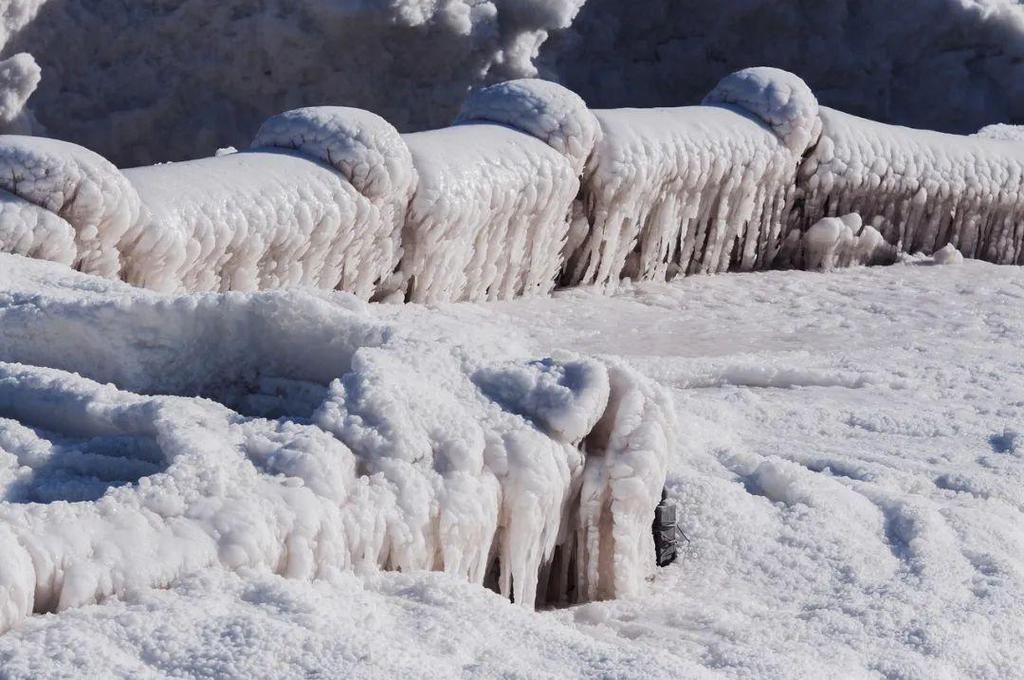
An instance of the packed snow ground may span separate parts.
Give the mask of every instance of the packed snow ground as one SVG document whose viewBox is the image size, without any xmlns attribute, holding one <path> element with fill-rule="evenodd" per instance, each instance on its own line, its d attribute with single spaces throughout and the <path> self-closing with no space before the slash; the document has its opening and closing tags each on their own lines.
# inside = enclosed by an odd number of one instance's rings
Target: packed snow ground
<svg viewBox="0 0 1024 680">
<path fill-rule="evenodd" d="M 629 285 L 610 298 L 584 288 L 563 292 L 550 299 L 383 309 L 392 319 L 437 329 L 464 329 L 539 357 L 559 348 L 618 357 L 672 390 L 681 443 L 670 458 L 668 487 L 689 540 L 682 561 L 662 570 L 636 597 L 536 613 L 511 606 L 494 593 L 437 573 L 337 575 L 310 583 L 253 570 L 201 570 L 160 590 L 134 589 L 123 597 L 54 614 L 33 616 L 0 639 L 0 668 L 11 678 L 112 673 L 154 676 L 324 675 L 354 677 L 795 677 L 1023 678 L 1024 555 L 1024 373 L 1017 342 L 1024 330 L 1024 270 L 969 261 L 940 267 L 923 258 L 883 268 L 856 268 L 828 274 L 781 272 L 692 277 L 669 284 Z M 41 279 L 53 278 L 57 265 L 38 263 Z M 118 333 L 115 313 L 103 333 Z"/>
</svg>

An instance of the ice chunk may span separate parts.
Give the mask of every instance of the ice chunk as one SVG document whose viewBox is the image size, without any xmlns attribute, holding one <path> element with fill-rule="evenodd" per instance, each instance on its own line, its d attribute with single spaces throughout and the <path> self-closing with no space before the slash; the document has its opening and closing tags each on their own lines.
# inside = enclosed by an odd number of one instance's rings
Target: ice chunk
<svg viewBox="0 0 1024 680">
<path fill-rule="evenodd" d="M 27 201 L 6 191 L 0 190 L 0 252 L 9 253 L 71 265 L 74 261 L 77 253 L 74 228 L 56 214 Z"/>
</svg>

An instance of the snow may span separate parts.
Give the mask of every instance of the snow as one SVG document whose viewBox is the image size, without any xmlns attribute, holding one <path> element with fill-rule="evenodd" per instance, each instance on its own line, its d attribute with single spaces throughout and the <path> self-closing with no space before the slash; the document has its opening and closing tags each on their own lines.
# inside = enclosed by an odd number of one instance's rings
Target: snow
<svg viewBox="0 0 1024 680">
<path fill-rule="evenodd" d="M 998 263 L 1022 263 L 1022 237 L 1018 229 L 1021 179 L 1024 174 L 1024 150 L 1004 141 L 903 128 L 870 121 L 822 107 L 821 112 L 824 128 L 820 142 L 802 165 L 798 183 L 804 201 L 801 209 L 792 215 L 792 227 L 805 230 L 824 216 L 857 212 L 903 252 L 932 252 L 951 242 L 966 256 Z"/>
<path fill-rule="evenodd" d="M 898 256 L 896 247 L 887 243 L 879 231 L 870 225 L 864 225 L 859 213 L 852 213 L 839 217 L 826 217 L 818 221 L 805 232 L 793 231 L 788 235 L 783 247 L 775 261 L 775 265 L 820 271 L 829 271 L 839 267 L 892 264 Z"/>
<path fill-rule="evenodd" d="M 16 626 L 32 612 L 64 611 L 147 587 L 163 587 L 202 569 L 256 570 L 299 579 L 330 578 L 344 570 L 438 570 L 480 585 L 493 577 L 500 592 L 521 605 L 637 593 L 654 565 L 649 520 L 662 488 L 674 427 L 671 403 L 662 390 L 623 365 L 563 353 L 536 360 L 504 330 L 474 331 L 471 321 L 434 320 L 424 309 L 401 311 L 366 305 L 350 295 L 299 291 L 169 297 L 73 272 L 55 264 L 3 255 L 0 306 L 0 551 L 5 557 L 0 575 L 0 630 Z"/>
<path fill-rule="evenodd" d="M 337 292 L 288 292 L 167 297 L 72 273 L 54 264 L 2 256 L 3 349 L 19 347 L 21 367 L 5 364 L 4 395 L 32 396 L 31 384 L 59 383 L 39 408 L 27 397 L 14 404 L 45 422 L 4 425 L 0 448 L 35 471 L 60 447 L 62 462 L 39 475 L 19 467 L 22 484 L 9 487 L 10 467 L 3 467 L 3 494 L 106 495 L 99 500 L 3 505 L 5 512 L 79 514 L 111 497 L 141 496 L 142 483 L 115 485 L 136 474 L 157 488 L 189 458 L 217 501 L 223 488 L 249 489 L 234 499 L 247 530 L 223 542 L 242 548 L 241 537 L 267 536 L 255 556 L 285 535 L 301 497 L 316 503 L 328 528 L 329 493 L 349 492 L 345 446 L 309 422 L 328 390 L 367 393 L 346 400 L 350 435 L 387 450 L 392 433 L 426 456 L 430 431 L 467 432 L 475 425 L 495 433 L 511 422 L 532 422 L 540 451 L 590 431 L 603 373 L 614 391 L 616 366 L 648 377 L 633 383 L 640 392 L 659 382 L 672 394 L 675 442 L 668 458 L 668 490 L 688 539 L 680 562 L 660 570 L 632 596 L 533 613 L 458 577 L 418 571 L 325 573 L 318 579 L 288 578 L 275 567 L 197 568 L 155 589 L 135 586 L 101 602 L 28 617 L 0 637 L 0 665 L 11 678 L 70 675 L 277 676 L 574 677 L 1019 677 L 1024 660 L 1018 643 L 1024 605 L 1021 518 L 1021 377 L 1016 339 L 1024 330 L 1024 272 L 969 260 L 956 267 L 928 266 L 930 259 L 909 259 L 890 267 L 841 269 L 826 275 L 794 270 L 623 284 L 613 296 L 589 287 L 497 304 L 368 306 Z M 165 428 L 158 445 L 138 445 L 144 431 L 119 439 L 81 431 L 104 423 Z M 175 447 L 179 438 L 200 437 L 230 416 L 229 432 L 195 450 Z M 85 473 L 128 451 L 137 462 L 105 480 Z M 278 509 L 279 534 L 259 534 L 267 504 Z M 361 365 L 336 387 L 329 386 L 339 367 Z M 180 540 L 202 539 L 179 514 Z M 163 472 L 151 472 L 166 451 L 180 452 Z M 32 567 L 7 558 L 0 563 L 15 575 Z M 380 413 L 394 413 L 391 431 L 373 421 Z M 478 402 L 465 401 L 469 381 L 479 389 Z M 410 395 L 388 382 L 399 371 Z M 601 359 L 558 356 L 557 347 Z M 201 398 L 150 395 L 203 394 L 235 410 Z M 76 404 L 59 392 L 89 395 Z M 296 485 L 296 478 L 339 481 Z M 317 456 L 317 444 L 337 455 Z"/>
<path fill-rule="evenodd" d="M 963 256 L 952 244 L 948 244 L 933 254 L 934 263 L 942 265 L 949 264 L 961 264 L 964 260 Z"/>
<path fill-rule="evenodd" d="M 979 137 L 996 140 L 1011 141 L 1020 141 L 1024 140 L 1024 126 L 999 123 L 985 126 L 974 135 Z"/>
</svg>

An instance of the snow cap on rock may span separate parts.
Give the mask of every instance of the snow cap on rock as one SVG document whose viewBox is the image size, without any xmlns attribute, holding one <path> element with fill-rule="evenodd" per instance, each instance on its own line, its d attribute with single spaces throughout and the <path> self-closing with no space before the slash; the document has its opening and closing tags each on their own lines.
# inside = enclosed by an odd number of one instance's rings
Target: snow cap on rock
<svg viewBox="0 0 1024 680">
<path fill-rule="evenodd" d="M 818 102 L 810 88 L 801 78 L 787 71 L 770 67 L 753 67 L 738 71 L 724 77 L 703 100 L 703 105 L 727 104 L 736 106 L 754 115 L 771 128 L 787 148 L 799 156 L 816 141 L 821 131 Z"/>
<path fill-rule="evenodd" d="M 347 107 L 323 106 L 295 109 L 271 117 L 262 124 L 252 143 L 252 148 L 274 147 L 295 150 L 316 158 L 333 167 L 343 174 L 356 189 L 372 200 L 379 201 L 398 195 L 409 195 L 415 184 L 415 174 L 410 153 L 397 130 L 383 118 L 369 111 Z"/>
<path fill-rule="evenodd" d="M 466 99 L 455 123 L 489 122 L 504 125 L 538 138 L 568 158 L 577 172 L 581 172 L 594 147 L 601 137 L 601 128 L 595 116 L 577 94 L 556 83 L 538 79 L 517 79 L 496 84 L 474 92 Z"/>
</svg>

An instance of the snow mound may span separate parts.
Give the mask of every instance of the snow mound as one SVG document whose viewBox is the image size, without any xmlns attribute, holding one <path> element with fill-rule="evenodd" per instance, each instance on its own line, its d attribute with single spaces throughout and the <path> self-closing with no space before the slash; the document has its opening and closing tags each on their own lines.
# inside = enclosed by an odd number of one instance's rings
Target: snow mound
<svg viewBox="0 0 1024 680">
<path fill-rule="evenodd" d="M 405 136 L 419 174 L 419 184 L 407 214 L 402 239 L 404 253 L 400 268 L 407 300 L 430 303 L 457 300 L 503 299 L 518 295 L 545 294 L 552 290 L 562 263 L 562 247 L 569 229 L 569 210 L 579 190 L 578 169 L 560 153 L 531 136 L 498 124 L 476 123 Z"/>
<path fill-rule="evenodd" d="M 951 265 L 963 263 L 964 259 L 963 255 L 950 243 L 938 250 L 933 255 L 933 261 L 939 265 Z"/>
<path fill-rule="evenodd" d="M 736 106 L 754 115 L 771 128 L 794 154 L 800 155 L 816 141 L 821 129 L 821 123 L 818 116 L 818 103 L 814 94 L 805 82 L 794 74 L 777 68 L 767 67 L 752 67 L 735 72 L 722 78 L 703 100 L 703 105 L 727 104 Z"/>
<path fill-rule="evenodd" d="M 720 272 L 731 268 L 745 270 L 770 266 L 778 247 L 794 185 L 798 157 L 761 123 L 729 107 L 704 106 L 669 109 L 626 109 L 595 112 L 604 132 L 587 169 L 581 194 L 581 219 L 575 221 L 566 245 L 567 262 L 562 284 L 614 284 L 620 277 L 666 280 L 681 274 Z"/>
<path fill-rule="evenodd" d="M 538 138 L 570 159 L 577 174 L 581 172 L 596 143 L 601 139 L 601 129 L 594 115 L 577 94 L 553 82 L 536 79 L 519 79 L 495 84 L 472 93 L 466 100 L 456 120 L 456 124 L 484 121 L 508 126 Z"/>
<path fill-rule="evenodd" d="M 860 215 L 853 213 L 839 217 L 822 218 L 803 234 L 795 231 L 791 233 L 785 248 L 802 247 L 802 254 L 782 253 L 779 258 L 790 265 L 797 264 L 804 270 L 829 271 L 836 268 L 858 265 L 891 264 L 896 258 L 896 248 L 885 241 L 880 232 L 871 225 L 863 225 Z"/>
<path fill-rule="evenodd" d="M 33 130 L 33 117 L 26 107 L 26 102 L 35 90 L 41 78 L 41 70 L 32 55 L 25 53 L 18 53 L 0 62 L 0 133 L 11 134 L 30 134 Z"/>
<path fill-rule="evenodd" d="M 251 146 L 256 149 L 274 147 L 295 150 L 324 162 L 336 169 L 363 194 L 375 200 L 407 199 L 416 181 L 409 151 L 398 132 L 390 123 L 373 113 L 357 108 L 322 106 L 292 110 L 272 117 L 265 121 L 256 134 Z"/>
<path fill-rule="evenodd" d="M 622 365 L 570 355 L 535 360 L 504 333 L 479 331 L 464 322 L 424 313 L 409 323 L 387 318 L 388 307 L 367 306 L 345 294 L 286 292 L 169 297 L 77 274 L 54 264 L 2 254 L 0 310 L 0 587 L 0 631 L 14 626 L 32 612 L 60 611 L 140 588 L 169 586 L 186 574 L 205 568 L 254 569 L 300 579 L 329 578 L 340 570 L 441 570 L 476 583 L 488 583 L 520 604 L 636 594 L 654 565 L 650 518 L 659 497 L 675 432 L 671 403 L 663 391 Z"/>
<path fill-rule="evenodd" d="M 74 229 L 75 252 L 71 264 L 81 271 L 107 277 L 116 277 L 120 270 L 119 240 L 139 219 L 140 198 L 124 175 L 105 159 L 91 151 L 70 143 L 50 139 L 13 135 L 0 136 L 0 189 L 51 212 Z M 62 225 L 50 218 L 41 218 L 37 215 L 34 219 L 37 226 L 49 231 L 60 230 Z M 59 249 L 61 261 L 67 261 L 65 249 Z M 41 243 L 45 236 L 35 235 L 32 239 Z"/>
<path fill-rule="evenodd" d="M 823 132 L 820 141 L 802 165 L 798 181 L 801 201 L 791 217 L 790 227 L 805 230 L 824 217 L 856 211 L 880 230 L 886 241 L 897 246 L 901 252 L 931 253 L 952 242 L 965 256 L 1000 263 L 1024 263 L 1024 241 L 1018 229 L 1024 203 L 1024 147 L 983 137 L 961 136 L 887 125 L 822 107 Z"/>
<path fill-rule="evenodd" d="M 77 251 L 75 244 L 75 231 L 73 227 L 56 214 L 27 201 L 6 191 L 0 190 L 0 252 L 8 253 L 57 262 L 70 266 L 74 262 Z"/>
</svg>

